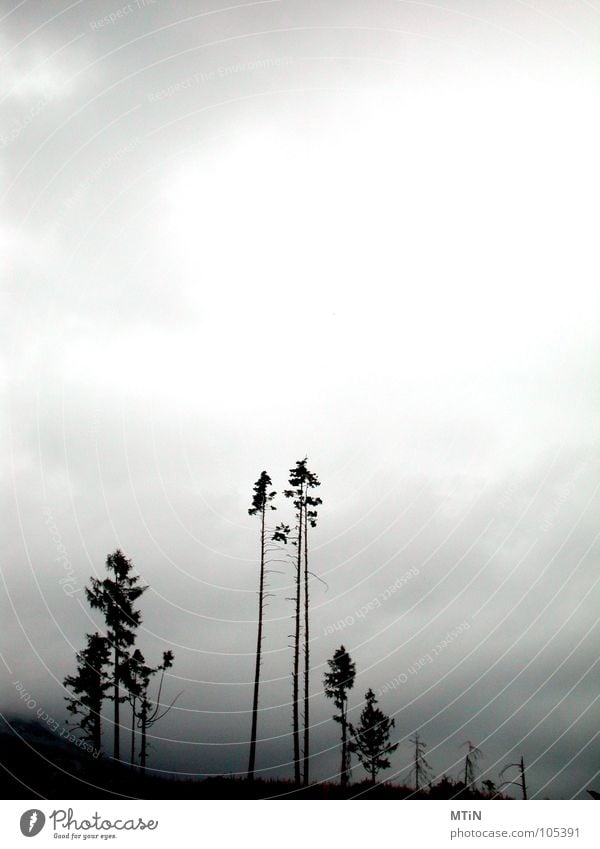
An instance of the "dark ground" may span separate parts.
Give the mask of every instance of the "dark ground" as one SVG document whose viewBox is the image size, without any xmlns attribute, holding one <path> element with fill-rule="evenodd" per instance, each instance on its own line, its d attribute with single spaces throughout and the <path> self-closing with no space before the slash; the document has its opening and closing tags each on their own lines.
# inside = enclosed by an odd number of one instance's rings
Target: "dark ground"
<svg viewBox="0 0 600 849">
<path fill-rule="evenodd" d="M 0 790 L 4 799 L 22 799 L 29 798 L 82 800 L 87 799 L 244 799 L 253 798 L 344 799 L 351 798 L 410 799 L 491 798 L 485 794 L 464 792 L 463 786 L 445 778 L 427 792 L 416 795 L 412 788 L 384 782 L 372 788 L 366 783 L 355 782 L 344 792 L 338 783 L 317 784 L 305 789 L 296 790 L 292 782 L 283 780 L 257 780 L 250 782 L 243 778 L 219 777 L 200 779 L 184 779 L 143 774 L 128 767 L 116 767 L 109 758 L 100 755 L 97 759 L 57 736 L 45 726 L 36 722 L 11 719 L 10 724 L 0 718 Z"/>
</svg>

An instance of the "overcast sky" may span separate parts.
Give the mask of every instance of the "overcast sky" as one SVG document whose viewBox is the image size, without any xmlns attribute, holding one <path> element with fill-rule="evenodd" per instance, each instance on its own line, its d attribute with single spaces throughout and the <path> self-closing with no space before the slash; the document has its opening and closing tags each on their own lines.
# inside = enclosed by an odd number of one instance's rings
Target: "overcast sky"
<svg viewBox="0 0 600 849">
<path fill-rule="evenodd" d="M 97 617 L 86 606 L 82 589 L 92 573 L 103 577 L 106 554 L 121 546 L 148 584 L 139 643 L 150 661 L 171 647 L 176 655 L 164 698 L 184 690 L 176 708 L 155 729 L 150 765 L 199 775 L 246 770 L 256 621 L 258 525 L 247 513 L 255 478 L 266 468 L 281 493 L 293 462 L 305 456 L 322 481 L 319 523 L 312 536 L 313 599 L 311 673 L 314 777 L 337 776 L 339 730 L 321 690 L 326 661 L 343 641 L 358 666 L 351 718 L 355 721 L 369 686 L 396 721 L 397 749 L 386 777 L 405 780 L 411 755 L 409 735 L 420 729 L 436 774 L 458 775 L 467 739 L 480 746 L 487 778 L 524 754 L 532 797 L 569 798 L 600 787 L 598 744 L 599 480 L 598 216 L 600 131 L 598 44 L 600 12 L 586 0 L 453 0 L 422 2 L 270 0 L 237 3 L 2 0 L 0 90 L 3 501 L 1 699 L 3 713 L 26 715 L 13 683 L 19 679 L 56 719 L 65 719 L 62 684 Z M 257 763 L 261 775 L 291 776 L 291 566 L 281 564 L 270 578 Z M 276 519 L 292 519 L 282 497 Z"/>
</svg>

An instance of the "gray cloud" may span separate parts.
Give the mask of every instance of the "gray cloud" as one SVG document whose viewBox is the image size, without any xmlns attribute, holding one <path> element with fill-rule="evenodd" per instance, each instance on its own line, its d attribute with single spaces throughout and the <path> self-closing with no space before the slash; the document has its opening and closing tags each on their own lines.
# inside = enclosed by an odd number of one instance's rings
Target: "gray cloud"
<svg viewBox="0 0 600 849">
<path fill-rule="evenodd" d="M 176 707 L 155 730 L 152 766 L 201 774 L 245 771 L 255 624 L 257 527 L 247 513 L 252 482 L 267 467 L 281 493 L 291 464 L 306 453 L 322 481 L 323 505 L 313 539 L 313 584 L 312 710 L 315 775 L 326 779 L 338 770 L 337 731 L 320 687 L 326 660 L 342 641 L 358 664 L 353 716 L 368 686 L 376 690 L 402 741 L 390 771 L 401 781 L 409 769 L 408 735 L 421 726 L 436 772 L 458 774 L 464 740 L 481 742 L 489 777 L 523 752 L 531 766 L 531 793 L 561 799 L 583 791 L 596 774 L 597 653 L 598 313 L 591 209 L 598 130 L 590 35 L 593 9 L 551 4 L 545 16 L 528 7 L 419 4 L 277 3 L 225 11 L 157 1 L 119 16 L 119 3 L 46 4 L 48 23 L 24 6 L 8 18 L 8 95 L 0 106 L 4 206 L 0 213 L 6 317 L 2 348 L 4 495 L 2 711 L 26 713 L 13 682 L 18 677 L 53 716 L 64 717 L 62 682 L 87 631 L 102 624 L 83 602 L 83 587 L 117 545 L 129 553 L 148 585 L 140 640 L 149 658 L 173 646 L 177 660 L 166 682 L 169 694 L 184 691 Z M 269 775 L 290 775 L 290 567 L 281 563 L 271 577 L 260 723 L 259 769 Z M 276 518 L 290 518 L 282 499 Z"/>
</svg>

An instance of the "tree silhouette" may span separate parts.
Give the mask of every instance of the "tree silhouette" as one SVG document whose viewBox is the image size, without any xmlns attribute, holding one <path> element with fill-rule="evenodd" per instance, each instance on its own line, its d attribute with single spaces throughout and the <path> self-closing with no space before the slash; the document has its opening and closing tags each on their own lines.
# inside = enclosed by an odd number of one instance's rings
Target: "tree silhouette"
<svg viewBox="0 0 600 849">
<path fill-rule="evenodd" d="M 141 729 L 140 764 L 141 772 L 145 772 L 148 754 L 147 732 L 149 728 L 165 716 L 173 706 L 181 694 L 180 692 L 162 712 L 160 701 L 165 671 L 173 666 L 174 658 L 172 651 L 164 651 L 162 664 L 155 667 L 148 666 L 142 653 L 136 649 L 125 668 L 128 674 L 127 683 L 130 688 L 130 700 L 132 704 L 133 717 L 137 722 L 137 727 Z M 149 695 L 149 690 L 152 679 L 159 671 L 161 675 L 157 695 L 155 702 L 151 701 Z"/>
<path fill-rule="evenodd" d="M 510 781 L 503 781 L 500 786 L 503 787 L 512 784 L 518 786 L 521 790 L 523 801 L 528 799 L 526 780 L 525 777 L 525 768 L 523 755 L 521 756 L 520 762 L 508 764 L 500 771 L 500 777 L 503 778 L 504 774 L 510 769 L 517 768 L 519 772 L 519 779 Z"/>
<path fill-rule="evenodd" d="M 141 673 L 144 660 L 143 656 L 137 648 L 132 654 L 123 658 L 121 664 L 122 681 L 124 686 L 128 693 L 127 697 L 132 709 L 131 740 L 130 762 L 131 766 L 135 766 L 135 743 L 136 737 L 137 709 L 138 701 L 141 695 Z"/>
<path fill-rule="evenodd" d="M 485 789 L 485 792 L 489 798 L 495 798 L 498 794 L 498 789 L 493 781 L 489 779 L 482 781 L 482 784 Z"/>
<path fill-rule="evenodd" d="M 389 719 L 377 706 L 377 700 L 373 692 L 370 688 L 365 695 L 366 704 L 361 713 L 359 726 L 356 728 L 350 724 L 350 731 L 353 739 L 350 745 L 351 751 L 356 753 L 360 762 L 370 776 L 370 781 L 373 786 L 376 782 L 377 773 L 382 769 L 390 768 L 390 763 L 386 755 L 392 753 L 398 748 L 398 744 L 389 744 L 390 732 L 395 724 L 394 719 Z"/>
<path fill-rule="evenodd" d="M 467 746 L 467 753 L 465 757 L 464 778 L 464 788 L 465 792 L 473 792 L 476 788 L 477 770 L 478 762 L 482 754 L 481 750 L 476 747 L 470 740 L 463 745 Z"/>
<path fill-rule="evenodd" d="M 148 587 L 139 584 L 139 578 L 133 572 L 133 565 L 119 549 L 107 557 L 106 566 L 108 572 L 114 576 L 101 580 L 91 577 L 91 588 L 86 588 L 86 596 L 91 606 L 98 609 L 103 613 L 107 626 L 107 637 L 114 652 L 112 681 L 114 709 L 114 757 L 117 761 L 120 757 L 120 705 L 127 697 L 120 694 L 120 686 L 125 674 L 122 665 L 135 641 L 135 633 L 142 620 L 141 612 L 135 609 L 134 604 Z"/>
<path fill-rule="evenodd" d="M 292 488 L 284 492 L 285 496 L 292 499 L 296 514 L 296 525 L 297 533 L 295 543 L 297 548 L 295 611 L 294 655 L 292 679 L 293 683 L 293 734 L 294 756 L 294 777 L 296 784 L 300 784 L 299 699 L 299 673 L 302 585 L 302 577 L 304 585 L 304 735 L 303 758 L 303 784 L 309 785 L 309 738 L 310 732 L 309 677 L 310 663 L 309 604 L 308 527 L 317 527 L 317 507 L 322 504 L 322 499 L 308 495 L 309 491 L 321 485 L 318 477 L 307 468 L 307 458 L 297 461 L 294 468 L 290 470 L 289 484 Z"/>
<path fill-rule="evenodd" d="M 251 507 L 248 511 L 250 516 L 260 515 L 260 564 L 257 643 L 252 714 L 252 722 L 248 774 L 248 779 L 253 781 L 255 763 L 259 691 L 263 625 L 266 545 L 266 513 L 268 509 L 275 510 L 276 508 L 270 503 L 276 495 L 276 491 L 269 491 L 272 484 L 271 478 L 264 470 L 254 486 L 254 493 Z M 276 531 L 277 539 L 284 538 L 280 531 Z"/>
<path fill-rule="evenodd" d="M 82 717 L 77 724 L 85 737 L 99 753 L 101 746 L 101 708 L 107 689 L 112 685 L 106 674 L 105 668 L 109 662 L 110 652 L 109 640 L 97 633 L 87 634 L 87 647 L 75 655 L 78 664 L 76 675 L 64 677 L 64 686 L 70 689 L 74 695 L 66 698 L 68 711 L 75 717 Z"/>
<path fill-rule="evenodd" d="M 414 746 L 414 760 L 410 775 L 414 775 L 415 783 L 415 791 L 419 792 L 423 786 L 429 782 L 430 778 L 430 765 L 425 757 L 425 751 L 427 747 L 425 743 L 417 731 L 410 739 Z"/>
<path fill-rule="evenodd" d="M 348 745 L 348 730 L 347 711 L 348 691 L 354 686 L 356 667 L 343 645 L 335 651 L 332 659 L 327 661 L 331 671 L 324 674 L 324 689 L 326 697 L 332 699 L 339 713 L 332 718 L 341 725 L 341 761 L 340 778 L 342 787 L 346 787 L 349 781 L 350 767 L 350 753 Z"/>
<path fill-rule="evenodd" d="M 459 782 L 455 782 L 450 776 L 449 778 L 445 773 L 440 780 L 434 785 L 429 787 L 429 799 L 453 799 L 457 797 L 458 788 L 463 786 Z"/>
</svg>

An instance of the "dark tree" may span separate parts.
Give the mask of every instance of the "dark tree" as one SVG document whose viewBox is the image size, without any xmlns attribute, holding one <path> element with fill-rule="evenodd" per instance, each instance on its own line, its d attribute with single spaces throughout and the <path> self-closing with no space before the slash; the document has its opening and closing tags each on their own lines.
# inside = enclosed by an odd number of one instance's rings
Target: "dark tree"
<svg viewBox="0 0 600 849">
<path fill-rule="evenodd" d="M 464 790 L 467 792 L 472 792 L 476 790 L 477 768 L 478 762 L 483 753 L 470 741 L 463 745 L 467 746 L 467 753 L 465 757 L 464 778 Z"/>
<path fill-rule="evenodd" d="M 414 775 L 415 783 L 415 791 L 418 792 L 430 781 L 430 765 L 426 759 L 425 755 L 425 751 L 427 747 L 418 732 L 410 739 L 414 746 L 414 757 L 413 766 L 410 774 Z"/>
<path fill-rule="evenodd" d="M 250 516 L 260 516 L 260 569 L 258 603 L 258 623 L 256 657 L 253 700 L 251 737 L 248 772 L 248 779 L 253 781 L 255 764 L 259 691 L 261 660 L 265 587 L 265 570 L 267 537 L 266 520 L 267 510 L 277 509 L 270 503 L 274 498 L 277 492 L 269 490 L 272 484 L 271 478 L 264 470 L 254 486 L 254 492 L 252 506 L 248 511 Z M 283 534 L 279 531 L 275 531 L 276 540 L 283 539 Z"/>
<path fill-rule="evenodd" d="M 135 609 L 135 602 L 148 587 L 139 584 L 139 578 L 133 572 L 133 565 L 119 549 L 107 557 L 106 568 L 111 576 L 101 581 L 95 577 L 91 577 L 91 588 L 86 588 L 86 596 L 91 606 L 98 609 L 103 613 L 107 626 L 107 636 L 114 653 L 112 680 L 114 709 L 114 757 L 117 761 L 120 757 L 120 705 L 127 696 L 121 696 L 120 687 L 126 673 L 122 667 L 135 641 L 135 633 L 142 620 L 141 612 Z"/>
<path fill-rule="evenodd" d="M 499 792 L 495 784 L 492 780 L 488 779 L 481 782 L 485 790 L 485 792 L 488 797 L 493 799 L 499 795 Z"/>
<path fill-rule="evenodd" d="M 293 734 L 294 756 L 294 776 L 296 784 L 300 785 L 299 697 L 299 680 L 301 615 L 302 603 L 302 583 L 304 583 L 304 717 L 303 782 L 306 786 L 309 782 L 310 726 L 309 683 L 310 657 L 309 606 L 308 527 L 317 527 L 317 507 L 322 504 L 322 499 L 309 495 L 309 490 L 321 486 L 318 477 L 307 468 L 307 458 L 296 462 L 295 467 L 290 470 L 289 482 L 291 489 L 285 491 L 285 496 L 292 499 L 296 514 L 296 527 L 297 531 L 295 544 L 297 548 L 296 575 L 294 653 L 292 680 L 293 684 Z"/>
<path fill-rule="evenodd" d="M 370 776 L 371 784 L 375 785 L 377 775 L 380 770 L 390 768 L 390 762 L 386 756 L 392 753 L 398 748 L 398 744 L 390 744 L 390 732 L 395 724 L 394 720 L 389 718 L 377 706 L 377 700 L 373 692 L 370 688 L 365 695 L 366 704 L 361 713 L 359 726 L 355 728 L 350 724 L 350 731 L 353 739 L 350 745 L 351 751 L 356 753 L 360 762 Z"/>
<path fill-rule="evenodd" d="M 341 763 L 340 778 L 342 787 L 346 787 L 349 781 L 350 767 L 350 751 L 348 745 L 348 728 L 347 713 L 348 691 L 353 688 L 355 679 L 356 671 L 355 665 L 343 645 L 335 651 L 332 659 L 328 660 L 330 671 L 324 675 L 324 689 L 326 697 L 332 699 L 339 712 L 332 718 L 341 725 Z"/>
<path fill-rule="evenodd" d="M 144 658 L 139 649 L 135 649 L 132 655 L 123 658 L 121 665 L 122 680 L 124 688 L 127 692 L 127 697 L 130 704 L 132 712 L 130 765 L 135 766 L 135 750 L 137 715 L 137 710 L 138 702 L 141 696 L 142 688 L 142 677 L 145 663 Z"/>
<path fill-rule="evenodd" d="M 456 782 L 450 777 L 444 774 L 440 780 L 435 784 L 429 787 L 429 799 L 452 799 L 456 798 L 462 785 L 460 782 Z"/>
<path fill-rule="evenodd" d="M 77 663 L 77 673 L 73 676 L 67 676 L 64 680 L 64 686 L 72 691 L 73 696 L 66 698 L 68 711 L 75 717 L 81 717 L 77 723 L 85 739 L 89 741 L 98 753 L 101 747 L 101 708 L 107 689 L 112 685 L 106 674 L 106 667 L 109 662 L 110 652 L 109 640 L 97 633 L 87 635 L 87 647 L 76 655 Z"/>
<path fill-rule="evenodd" d="M 517 768 L 519 772 L 519 778 L 511 781 L 503 781 L 500 786 L 503 787 L 512 784 L 518 786 L 521 790 L 523 801 L 528 799 L 526 779 L 525 776 L 525 770 L 524 759 L 522 756 L 519 763 L 512 763 L 505 766 L 500 773 L 500 777 L 503 778 L 504 774 L 510 769 Z"/>
<path fill-rule="evenodd" d="M 148 666 L 141 652 L 137 649 L 132 658 L 135 669 L 135 695 L 132 706 L 134 716 L 141 731 L 140 766 L 143 774 L 146 768 L 148 753 L 147 733 L 149 728 L 165 716 L 173 706 L 181 693 L 162 711 L 160 703 L 165 671 L 172 667 L 174 659 L 172 651 L 163 652 L 163 663 L 155 667 Z M 161 673 L 156 700 L 152 701 L 149 695 L 149 690 L 153 677 L 159 672 Z M 136 709 L 135 705 L 139 705 Z"/>
</svg>

